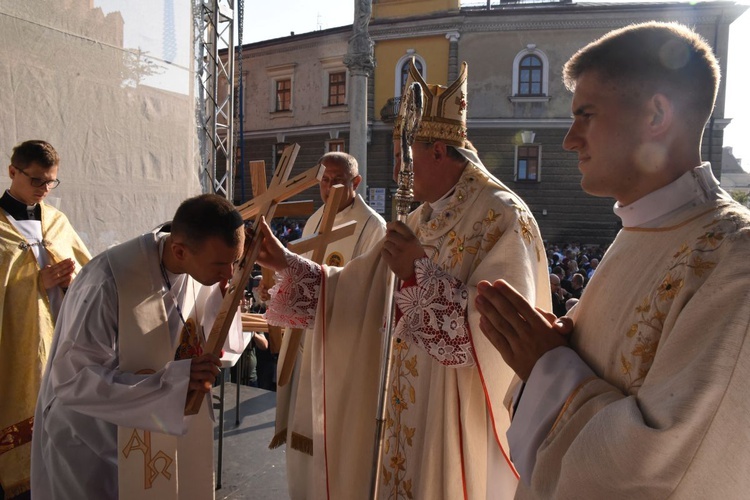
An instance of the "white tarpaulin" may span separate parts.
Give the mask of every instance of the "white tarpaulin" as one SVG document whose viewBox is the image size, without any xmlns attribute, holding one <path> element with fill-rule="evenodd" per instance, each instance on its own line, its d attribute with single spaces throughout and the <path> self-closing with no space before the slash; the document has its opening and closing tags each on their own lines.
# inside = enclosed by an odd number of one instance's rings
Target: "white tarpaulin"
<svg viewBox="0 0 750 500">
<path fill-rule="evenodd" d="M 201 191 L 198 177 L 199 161 L 195 113 L 193 57 L 192 2 L 171 0 L 0 0 L 0 153 L 4 162 L 0 184 L 2 191 L 9 186 L 7 167 L 13 146 L 27 139 L 42 139 L 51 143 L 61 155 L 60 185 L 47 199 L 66 214 L 93 254 L 146 231 L 171 218 L 180 201 Z"/>
</svg>

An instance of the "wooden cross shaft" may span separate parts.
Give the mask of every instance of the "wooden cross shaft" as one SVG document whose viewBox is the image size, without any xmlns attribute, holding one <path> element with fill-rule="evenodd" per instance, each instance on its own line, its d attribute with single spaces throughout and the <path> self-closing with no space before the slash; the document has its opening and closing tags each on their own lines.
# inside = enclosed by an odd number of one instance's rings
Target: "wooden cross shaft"
<svg viewBox="0 0 750 500">
<path fill-rule="evenodd" d="M 240 300 L 244 297 L 244 290 L 251 276 L 251 271 L 261 249 L 263 237 L 259 229 L 262 216 L 271 219 L 279 202 L 297 194 L 318 183 L 323 174 L 324 167 L 316 166 L 290 180 L 289 178 L 293 165 L 300 148 L 296 143 L 284 150 L 269 187 L 263 195 L 243 205 L 252 214 L 243 218 L 247 219 L 254 216 L 255 220 L 252 229 L 252 240 L 245 250 L 244 255 L 234 273 L 223 298 L 219 312 L 209 335 L 205 350 L 219 356 L 238 308 Z M 197 414 L 204 399 L 204 394 L 194 390 L 187 398 L 186 415 Z"/>
<path fill-rule="evenodd" d="M 312 251 L 312 256 L 311 260 L 319 264 L 323 263 L 327 246 L 331 243 L 354 234 L 356 227 L 356 221 L 352 221 L 333 227 L 340 202 L 344 195 L 345 186 L 339 184 L 332 187 L 325 205 L 317 233 L 290 243 L 287 247 L 296 253 L 300 254 Z M 290 337 L 287 350 L 281 365 L 278 377 L 278 386 L 284 386 L 290 381 L 299 347 L 304 333 L 304 329 L 292 329 L 289 333 Z"/>
</svg>

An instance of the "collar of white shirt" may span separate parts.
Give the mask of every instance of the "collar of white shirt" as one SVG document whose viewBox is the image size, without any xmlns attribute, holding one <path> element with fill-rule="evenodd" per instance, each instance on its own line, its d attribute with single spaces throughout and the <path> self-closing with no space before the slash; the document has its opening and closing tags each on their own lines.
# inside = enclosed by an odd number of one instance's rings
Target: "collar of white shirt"
<svg viewBox="0 0 750 500">
<path fill-rule="evenodd" d="M 658 227 L 677 211 L 690 206 L 695 206 L 719 199 L 729 198 L 727 194 L 720 188 L 718 180 L 713 176 L 709 163 L 704 163 L 686 173 L 673 182 L 657 190 L 626 206 L 622 206 L 618 201 L 614 206 L 614 212 L 622 221 L 624 227 L 634 227 L 651 228 Z"/>
</svg>

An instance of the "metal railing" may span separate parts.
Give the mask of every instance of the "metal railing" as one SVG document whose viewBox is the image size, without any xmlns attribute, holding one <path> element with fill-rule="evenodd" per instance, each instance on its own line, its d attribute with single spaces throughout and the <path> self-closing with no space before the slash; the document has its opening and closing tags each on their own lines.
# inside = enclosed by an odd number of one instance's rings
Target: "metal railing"
<svg viewBox="0 0 750 500">
<path fill-rule="evenodd" d="M 398 115 L 401 101 L 401 96 L 395 97 L 389 99 L 383 107 L 380 112 L 381 120 L 387 123 L 392 123 Z"/>
</svg>

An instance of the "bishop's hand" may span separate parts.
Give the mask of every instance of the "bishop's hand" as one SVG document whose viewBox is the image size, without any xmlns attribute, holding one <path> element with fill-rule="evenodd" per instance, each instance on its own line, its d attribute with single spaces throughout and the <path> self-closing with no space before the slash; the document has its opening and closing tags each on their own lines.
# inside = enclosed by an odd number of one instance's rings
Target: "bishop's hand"
<svg viewBox="0 0 750 500">
<path fill-rule="evenodd" d="M 276 272 L 280 272 L 288 267 L 285 255 L 287 251 L 281 242 L 276 237 L 263 216 L 259 227 L 259 231 L 262 235 L 263 239 L 260 251 L 256 260 L 259 265 L 272 270 Z"/>
<path fill-rule="evenodd" d="M 397 277 L 403 281 L 408 280 L 414 273 L 414 262 L 426 255 L 424 250 L 416 236 L 408 226 L 402 222 L 396 221 L 392 221 L 387 224 L 387 230 L 383 245 L 381 252 L 382 257 Z"/>
</svg>

